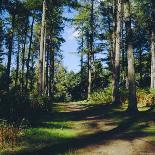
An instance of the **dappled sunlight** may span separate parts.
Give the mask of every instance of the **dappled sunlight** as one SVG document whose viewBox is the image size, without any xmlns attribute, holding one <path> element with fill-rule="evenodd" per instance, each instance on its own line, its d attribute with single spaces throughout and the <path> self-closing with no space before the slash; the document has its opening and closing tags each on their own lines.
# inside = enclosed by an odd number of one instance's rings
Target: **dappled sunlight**
<svg viewBox="0 0 155 155">
<path fill-rule="evenodd" d="M 120 148 L 125 148 L 127 149 L 119 153 L 123 155 L 124 151 L 129 155 L 136 150 L 136 152 L 145 151 L 145 148 L 150 148 L 150 151 L 154 149 L 155 139 L 155 133 L 154 135 L 155 126 L 153 114 L 147 113 L 141 113 L 136 116 L 131 117 L 127 115 L 121 107 L 121 109 L 112 105 L 98 105 L 90 106 L 88 105 L 86 109 L 82 109 L 83 106 L 78 105 L 70 103 L 65 112 L 66 105 L 61 103 L 61 109 L 59 104 L 55 104 L 57 110 L 54 111 L 54 114 L 43 117 L 38 122 L 37 128 L 31 128 L 26 130 L 20 145 L 21 152 L 20 155 L 49 154 L 51 152 L 56 155 L 60 153 L 65 155 L 66 153 L 73 154 L 89 154 L 90 151 L 95 154 L 100 153 L 106 153 L 110 155 L 120 151 Z M 74 106 L 77 107 L 82 111 L 72 110 Z"/>
</svg>

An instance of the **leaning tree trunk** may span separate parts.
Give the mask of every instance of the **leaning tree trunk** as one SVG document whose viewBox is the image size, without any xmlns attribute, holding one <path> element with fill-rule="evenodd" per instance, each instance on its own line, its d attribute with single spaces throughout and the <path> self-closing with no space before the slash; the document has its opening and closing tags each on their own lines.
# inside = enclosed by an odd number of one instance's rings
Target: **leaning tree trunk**
<svg viewBox="0 0 155 155">
<path fill-rule="evenodd" d="M 120 76 L 120 53 L 121 37 L 121 16 L 122 4 L 122 0 L 118 0 L 117 3 L 117 18 L 116 33 L 116 41 L 115 54 L 115 58 L 114 73 L 114 80 L 113 95 L 113 103 L 115 104 L 119 104 L 120 102 L 120 92 L 119 88 Z"/>
<path fill-rule="evenodd" d="M 43 2 L 43 6 L 42 21 L 41 32 L 40 47 L 39 63 L 39 82 L 38 80 L 39 88 L 39 93 L 41 96 L 44 90 L 44 80 L 43 82 L 45 74 L 44 73 L 45 69 L 44 71 L 44 61 L 43 63 L 45 54 L 44 51 L 45 53 L 45 27 L 46 23 L 45 25 L 46 21 L 46 1 L 44 0 Z"/>
<path fill-rule="evenodd" d="M 138 111 L 137 106 L 136 91 L 135 76 L 134 59 L 134 55 L 133 51 L 134 53 L 133 44 L 133 37 L 131 25 L 131 16 L 130 5 L 130 1 L 128 0 L 124 0 L 124 10 L 125 18 L 126 34 L 127 32 L 126 37 L 127 49 L 128 65 L 128 76 L 129 92 L 128 111 L 133 113 Z"/>
<path fill-rule="evenodd" d="M 155 1 L 153 0 L 152 1 L 152 18 L 151 16 L 152 20 L 152 29 L 151 32 L 152 30 L 151 35 L 151 88 L 154 89 L 155 89 Z"/>
</svg>

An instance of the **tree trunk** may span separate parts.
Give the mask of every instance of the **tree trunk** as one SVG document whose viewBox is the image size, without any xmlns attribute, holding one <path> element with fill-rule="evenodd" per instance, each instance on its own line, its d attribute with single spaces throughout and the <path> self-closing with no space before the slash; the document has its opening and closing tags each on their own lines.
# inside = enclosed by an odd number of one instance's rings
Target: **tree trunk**
<svg viewBox="0 0 155 155">
<path fill-rule="evenodd" d="M 92 63 L 91 65 L 92 61 L 91 60 L 92 58 L 90 44 L 90 35 L 88 31 L 87 32 L 86 36 L 87 38 L 87 49 L 88 49 L 87 53 L 87 57 L 88 61 L 87 59 L 88 66 L 87 64 L 88 68 L 88 80 L 87 95 L 87 99 L 90 99 L 91 91 L 92 87 L 91 89 L 92 85 Z"/>
<path fill-rule="evenodd" d="M 134 60 L 134 55 L 133 51 L 134 53 L 133 44 L 133 38 L 131 24 L 131 18 L 130 5 L 130 1 L 128 0 L 124 0 L 124 11 L 125 17 L 126 33 L 127 33 L 126 36 L 127 49 L 128 63 L 128 78 L 129 88 L 129 92 L 128 111 L 133 113 L 138 111 L 137 107 L 136 90 L 135 77 Z"/>
<path fill-rule="evenodd" d="M 155 4 L 154 0 L 152 0 L 152 18 L 151 16 L 152 20 L 152 29 L 151 32 L 152 30 L 151 34 L 152 32 L 151 37 L 151 88 L 154 89 L 155 89 Z"/>
<path fill-rule="evenodd" d="M 139 74 L 140 78 L 139 85 L 141 87 L 143 87 L 143 83 L 141 82 L 143 82 L 143 78 L 142 65 L 142 59 L 143 49 L 141 47 L 139 50 Z"/>
<path fill-rule="evenodd" d="M 84 59 L 83 61 L 84 50 L 83 52 L 84 48 L 84 41 L 83 34 L 82 32 L 82 37 L 81 44 L 82 48 L 81 46 L 82 51 L 81 49 L 81 53 L 80 57 L 81 55 L 81 61 L 80 59 L 81 65 L 81 99 L 83 99 L 83 67 Z"/>
<path fill-rule="evenodd" d="M 49 90 L 50 88 L 49 93 L 50 91 L 50 97 L 51 101 L 53 101 L 54 93 L 54 75 L 55 65 L 54 61 L 55 57 L 54 54 L 55 56 L 54 48 L 53 50 L 51 46 L 50 57 L 50 81 L 48 82 L 50 82 L 49 86 L 50 84 Z"/>
<path fill-rule="evenodd" d="M 120 53 L 121 37 L 121 14 L 122 6 L 122 2 L 123 1 L 119 0 L 117 2 L 118 7 L 117 5 L 117 19 L 116 34 L 116 40 L 115 55 L 115 63 L 114 68 L 115 66 L 114 73 L 114 81 L 113 96 L 113 103 L 115 104 L 119 104 L 120 102 L 120 92 L 119 88 L 120 76 Z"/>
<path fill-rule="evenodd" d="M 29 71 L 30 65 L 29 67 L 31 53 L 32 41 L 33 35 L 33 31 L 35 18 L 33 16 L 31 28 L 31 32 L 29 33 L 31 33 L 30 38 L 29 48 L 27 61 L 26 64 L 27 69 L 26 78 L 26 89 L 28 89 L 28 85 L 29 75 Z"/>
<path fill-rule="evenodd" d="M 22 55 L 22 76 L 21 80 L 22 92 L 24 92 L 25 81 L 24 83 L 25 79 L 24 77 L 25 75 L 24 76 L 25 72 L 24 74 L 25 67 L 25 57 L 26 49 L 27 35 L 27 31 L 28 29 L 27 24 L 26 22 L 25 32 L 24 45 L 23 44 Z"/>
<path fill-rule="evenodd" d="M 9 91 L 10 77 L 11 63 L 13 48 L 13 39 L 15 24 L 15 14 L 13 14 L 12 17 L 12 22 L 11 26 L 12 26 L 8 36 L 8 46 L 9 44 L 8 57 L 7 67 L 6 74 L 6 80 L 7 84 L 6 87 L 7 91 Z"/>
<path fill-rule="evenodd" d="M 44 0 L 43 3 L 43 8 L 42 19 L 41 34 L 40 45 L 40 49 L 39 64 L 39 82 L 38 80 L 39 88 L 39 93 L 41 96 L 44 90 L 44 85 L 43 81 L 45 73 L 44 75 L 44 61 L 43 63 L 44 59 L 44 55 L 45 57 L 44 51 L 45 53 L 45 46 L 44 48 L 45 42 L 45 31 L 46 15 L 46 1 Z"/>
<path fill-rule="evenodd" d="M 49 67 L 50 53 L 50 41 L 48 41 L 47 47 L 46 60 L 46 95 L 49 95 Z"/>
<path fill-rule="evenodd" d="M 20 42 L 19 41 L 20 41 L 18 37 L 18 48 L 18 49 L 16 61 L 16 73 L 15 84 L 15 88 L 18 84 L 19 76 L 19 60 L 20 46 Z"/>
<path fill-rule="evenodd" d="M 113 27 L 112 38 L 112 42 L 111 46 L 112 46 L 110 55 L 111 59 L 112 69 L 112 90 L 114 91 L 114 84 L 115 78 L 114 80 L 115 74 L 115 55 L 116 41 L 116 25 L 117 21 L 116 18 L 117 12 L 117 8 L 116 4 L 117 6 L 116 0 L 113 0 L 113 5 L 112 3 L 113 7 Z M 115 96 L 113 94 L 114 92 L 112 92 L 112 96 Z"/>
</svg>

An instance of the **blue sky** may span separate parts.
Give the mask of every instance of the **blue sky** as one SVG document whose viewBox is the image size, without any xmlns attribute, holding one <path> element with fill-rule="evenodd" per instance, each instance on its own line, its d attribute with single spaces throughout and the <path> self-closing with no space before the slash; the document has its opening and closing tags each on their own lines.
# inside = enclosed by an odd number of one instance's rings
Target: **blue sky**
<svg viewBox="0 0 155 155">
<path fill-rule="evenodd" d="M 63 52 L 63 64 L 67 69 L 67 70 L 71 71 L 72 70 L 76 72 L 78 72 L 80 69 L 80 57 L 77 53 L 78 44 L 76 39 L 77 33 L 74 28 L 73 26 L 72 26 L 68 23 L 66 23 L 66 27 L 65 25 L 63 36 L 66 41 L 64 42 L 66 43 L 63 43 L 61 48 Z M 75 15 L 75 11 L 70 12 L 70 13 L 66 10 L 64 14 L 65 17 L 71 18 Z"/>
</svg>

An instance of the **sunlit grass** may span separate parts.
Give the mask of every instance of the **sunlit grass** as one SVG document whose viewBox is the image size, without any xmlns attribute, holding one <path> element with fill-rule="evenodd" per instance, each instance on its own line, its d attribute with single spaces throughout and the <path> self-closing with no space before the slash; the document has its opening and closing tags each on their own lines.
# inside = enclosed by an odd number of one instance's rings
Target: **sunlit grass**
<svg viewBox="0 0 155 155">
<path fill-rule="evenodd" d="M 22 152 L 26 150 L 37 150 L 48 146 L 52 146 L 54 144 L 66 142 L 71 139 L 77 138 L 77 137 L 89 134 L 93 134 L 94 130 L 93 131 L 91 125 L 90 127 L 91 120 L 84 119 L 78 118 L 80 119 L 74 119 L 78 117 L 78 116 L 74 114 L 68 115 L 64 113 L 60 113 L 65 111 L 65 106 L 61 105 L 55 105 L 54 113 L 50 115 L 44 115 L 39 118 L 39 116 L 37 122 L 37 126 L 31 126 L 31 128 L 25 130 L 24 133 L 21 138 L 18 145 L 14 148 L 13 152 Z M 146 137 L 150 140 L 155 141 L 155 123 L 150 121 L 149 122 L 149 118 L 143 118 L 140 120 L 132 120 L 134 121 L 127 130 L 126 133 L 129 134 L 133 135 L 132 134 L 137 132 L 141 132 L 146 135 Z M 124 114 L 127 108 L 127 104 L 124 104 L 120 107 L 113 107 L 112 109 L 108 109 L 103 112 L 105 113 L 107 117 L 111 119 L 111 121 L 114 125 L 118 126 L 123 123 L 126 123 L 126 120 L 130 118 L 130 116 Z M 6 154 L 6 152 L 11 151 L 11 148 L 6 148 L 0 151 L 0 155 Z M 139 111 L 143 112 L 147 111 L 150 107 L 142 106 L 144 107 L 139 107 Z M 87 109 L 94 107 L 92 106 L 97 107 L 98 105 L 89 106 L 91 105 L 85 103 L 85 104 L 81 106 Z M 76 154 L 76 151 L 72 150 L 65 154 L 65 155 L 69 155 Z M 91 116 L 93 116 L 98 115 L 96 114 L 100 115 L 100 112 L 98 112 Z M 93 113 L 93 111 L 92 110 L 89 114 Z M 79 106 L 82 103 L 78 103 Z"/>
</svg>

